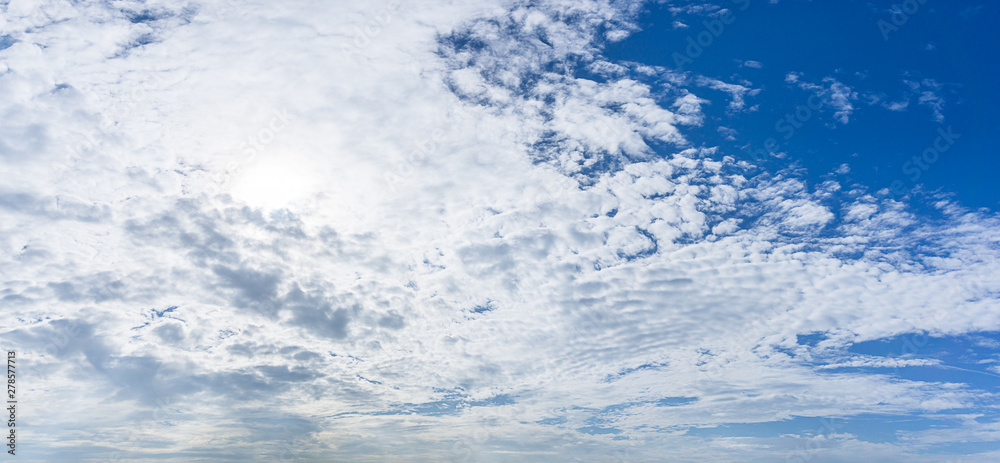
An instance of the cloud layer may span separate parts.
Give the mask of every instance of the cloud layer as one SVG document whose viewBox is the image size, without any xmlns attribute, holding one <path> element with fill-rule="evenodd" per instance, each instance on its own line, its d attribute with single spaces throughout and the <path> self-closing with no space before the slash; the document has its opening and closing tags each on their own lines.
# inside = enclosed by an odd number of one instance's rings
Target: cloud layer
<svg viewBox="0 0 1000 463">
<path fill-rule="evenodd" d="M 0 51 L 0 165 L 5 173 L 0 195 L 5 345 L 29 359 L 23 373 L 25 459 L 45 460 L 490 461 L 774 461 L 806 455 L 814 462 L 876 457 L 885 461 L 936 461 L 920 451 L 960 442 L 996 440 L 998 423 L 973 417 L 993 395 L 963 383 L 900 379 L 886 369 L 940 364 L 918 349 L 893 359 L 849 352 L 853 343 L 925 333 L 941 336 L 1000 329 L 1000 218 L 938 198 L 929 213 L 854 185 L 808 184 L 792 170 L 766 171 L 711 146 L 691 143 L 691 131 L 718 131 L 702 111 L 714 89 L 731 97 L 715 103 L 740 112 L 758 88 L 636 63 L 610 62 L 600 47 L 632 32 L 642 5 L 610 1 L 321 3 L 299 0 L 277 3 L 75 2 L 38 0 L 2 4 L 6 48 Z M 873 415 L 947 414 L 948 427 L 910 432 L 900 442 L 871 442 L 824 420 Z M 833 78 L 815 84 L 788 80 L 815 94 L 846 124 L 859 95 Z M 741 424 L 794 422 L 793 432 L 770 435 L 741 434 Z M 927 82 L 918 102 L 940 111 Z"/>
</svg>

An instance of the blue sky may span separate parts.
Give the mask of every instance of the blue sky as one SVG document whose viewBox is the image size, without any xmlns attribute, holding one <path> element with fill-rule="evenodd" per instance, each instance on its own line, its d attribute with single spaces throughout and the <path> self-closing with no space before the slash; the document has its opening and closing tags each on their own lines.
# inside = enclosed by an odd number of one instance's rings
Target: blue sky
<svg viewBox="0 0 1000 463">
<path fill-rule="evenodd" d="M 852 168 L 847 180 L 875 190 L 903 181 L 906 192 L 921 184 L 925 190 L 950 192 L 967 207 L 997 209 L 997 193 L 992 173 L 998 168 L 996 139 L 998 95 L 990 77 L 998 71 L 992 52 L 1000 37 L 993 27 L 999 13 L 996 5 L 980 2 L 926 2 L 896 27 L 890 2 L 815 2 L 789 1 L 773 4 L 765 1 L 718 3 L 732 11 L 732 19 L 698 56 L 683 61 L 686 69 L 715 79 L 746 80 L 764 91 L 749 104 L 760 105 L 756 112 L 729 115 L 720 104 L 707 111 L 718 125 L 736 130 L 740 135 L 725 145 L 735 152 L 761 150 L 769 136 L 779 139 L 778 149 L 790 155 L 778 165 L 794 164 L 805 168 L 810 180 L 816 182 L 845 163 Z M 606 48 L 610 58 L 675 68 L 675 52 L 688 57 L 686 39 L 707 31 L 704 15 L 671 12 L 676 7 L 668 3 L 648 7 L 637 22 L 644 30 Z M 777 131 L 774 124 L 807 103 L 808 93 L 785 81 L 790 72 L 816 83 L 829 76 L 859 92 L 848 124 L 837 123 L 831 109 L 811 117 L 788 139 L 790 131 Z M 904 173 L 904 164 L 933 144 L 939 127 L 952 127 L 962 140 L 935 162 L 914 179 L 913 168 Z M 936 120 L 934 109 L 917 101 L 924 90 L 941 99 L 943 120 Z M 888 111 L 882 103 L 910 102 L 905 111 Z M 907 82 L 920 83 L 933 80 L 933 88 L 912 89 Z M 703 143 L 717 145 L 716 134 L 708 133 Z M 760 62 L 760 68 L 746 66 L 746 61 Z M 865 102 L 874 96 L 879 103 Z M 676 27 L 675 20 L 688 26 Z"/>
<path fill-rule="evenodd" d="M 594 0 L 372 2 L 151 0 L 91 1 L 0 1 L 0 344 L 24 360 L 19 374 L 18 459 L 29 461 L 773 462 L 984 462 L 1000 460 L 1000 223 L 997 172 L 996 5 L 983 2 L 900 2 L 747 0 L 641 2 Z"/>
</svg>

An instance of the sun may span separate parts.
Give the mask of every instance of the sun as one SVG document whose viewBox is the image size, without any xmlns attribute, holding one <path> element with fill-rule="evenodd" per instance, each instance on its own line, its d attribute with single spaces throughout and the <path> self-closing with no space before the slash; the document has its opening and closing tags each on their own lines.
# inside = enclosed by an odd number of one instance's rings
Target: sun
<svg viewBox="0 0 1000 463">
<path fill-rule="evenodd" d="M 294 209 L 316 192 L 319 185 L 318 175 L 306 160 L 298 156 L 273 154 L 254 161 L 253 163 L 239 169 L 234 176 L 232 188 L 230 192 L 234 199 L 241 201 L 252 207 L 270 210 L 283 209 Z"/>
</svg>

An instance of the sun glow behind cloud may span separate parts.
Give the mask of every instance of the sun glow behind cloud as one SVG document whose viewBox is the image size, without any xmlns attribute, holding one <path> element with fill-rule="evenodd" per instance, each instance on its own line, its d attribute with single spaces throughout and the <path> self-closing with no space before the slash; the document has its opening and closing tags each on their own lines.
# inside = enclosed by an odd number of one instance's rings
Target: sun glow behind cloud
<svg viewBox="0 0 1000 463">
<path fill-rule="evenodd" d="M 287 153 L 272 153 L 247 166 L 234 176 L 231 193 L 235 199 L 255 208 L 270 210 L 285 208 L 295 211 L 298 203 L 309 200 L 311 195 L 322 188 L 320 184 L 322 180 L 315 169 L 303 157 Z"/>
</svg>

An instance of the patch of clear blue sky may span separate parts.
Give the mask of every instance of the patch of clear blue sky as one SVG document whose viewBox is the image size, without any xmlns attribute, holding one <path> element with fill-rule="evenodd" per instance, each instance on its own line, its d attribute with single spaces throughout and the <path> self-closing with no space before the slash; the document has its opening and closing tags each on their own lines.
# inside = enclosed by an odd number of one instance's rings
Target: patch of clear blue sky
<svg viewBox="0 0 1000 463">
<path fill-rule="evenodd" d="M 891 21 L 889 1 L 833 0 L 816 1 L 784 0 L 772 5 L 766 0 L 750 0 L 746 11 L 739 8 L 745 1 L 719 0 L 713 3 L 731 8 L 734 20 L 685 69 L 694 73 L 734 83 L 746 80 L 763 92 L 748 99 L 747 106 L 760 105 L 756 112 L 727 113 L 727 94 L 702 88 L 698 93 L 713 102 L 705 110 L 708 117 L 704 128 L 685 132 L 695 144 L 724 147 L 724 153 L 750 159 L 749 149 L 763 149 L 766 139 L 774 137 L 789 158 L 770 160 L 765 167 L 772 170 L 792 165 L 802 166 L 814 184 L 845 162 L 852 172 L 836 178 L 847 187 L 857 183 L 873 192 L 900 180 L 907 191 L 920 184 L 925 190 L 951 192 L 964 206 L 1000 209 L 1000 187 L 994 176 L 1000 171 L 1000 110 L 1000 93 L 996 88 L 1000 63 L 995 52 L 1000 43 L 1000 5 L 995 2 L 928 0 L 885 40 L 878 20 Z M 642 30 L 622 42 L 607 44 L 605 56 L 614 61 L 631 61 L 674 68 L 673 53 L 685 53 L 688 39 L 705 30 L 704 16 L 684 14 L 674 16 L 665 5 L 652 5 L 640 19 Z M 848 124 L 837 122 L 830 109 L 812 115 L 787 141 L 774 125 L 807 101 L 810 93 L 784 81 L 787 73 L 803 73 L 802 80 L 816 84 L 831 76 L 861 94 Z M 899 112 L 864 103 L 864 93 L 882 95 L 888 101 L 902 101 L 910 90 L 903 80 L 918 81 L 931 78 L 942 86 L 936 91 L 945 101 L 943 122 L 935 122 L 933 111 L 911 95 L 907 110 Z M 950 127 L 962 137 L 925 169 L 912 163 L 904 173 L 904 165 L 933 145 L 940 129 Z M 721 125 L 739 132 L 732 142 L 715 131 Z M 742 65 L 748 59 L 764 64 L 760 70 Z M 674 20 L 690 25 L 686 28 L 673 28 Z M 920 178 L 914 179 L 913 168 L 920 169 Z"/>
<path fill-rule="evenodd" d="M 849 347 L 847 352 L 891 358 L 921 358 L 939 360 L 941 365 L 887 369 L 875 369 L 880 373 L 893 375 L 901 379 L 915 381 L 963 383 L 972 388 L 995 393 L 1000 389 L 1000 375 L 989 368 L 1000 366 L 997 350 L 1000 345 L 1000 333 L 979 333 L 970 335 L 934 337 L 916 333 L 907 335 L 859 343 Z"/>
</svg>

